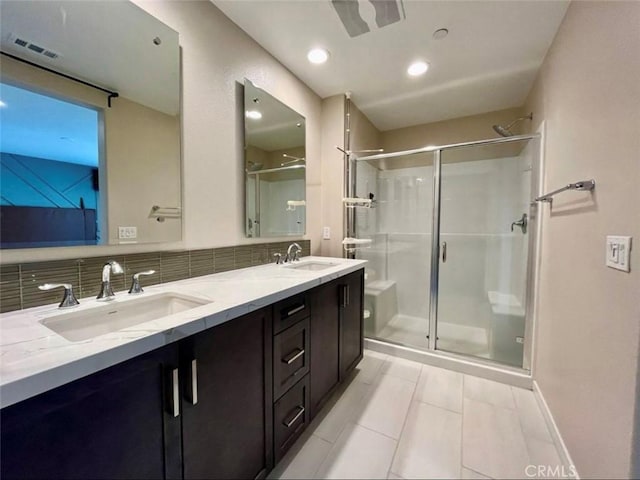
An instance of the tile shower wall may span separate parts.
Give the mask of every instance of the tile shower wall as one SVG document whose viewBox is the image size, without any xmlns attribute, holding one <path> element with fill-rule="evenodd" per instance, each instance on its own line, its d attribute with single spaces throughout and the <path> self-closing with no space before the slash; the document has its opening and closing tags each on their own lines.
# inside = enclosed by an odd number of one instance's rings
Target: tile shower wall
<svg viewBox="0 0 640 480">
<path fill-rule="evenodd" d="M 302 246 L 302 256 L 310 256 L 310 240 L 292 240 L 291 242 L 278 242 L 189 251 L 161 252 L 93 257 L 79 259 L 5 265 L 0 266 L 0 313 L 59 302 L 62 293 L 58 290 L 40 291 L 37 286 L 47 283 L 71 283 L 78 298 L 97 296 L 101 285 L 101 273 L 103 265 L 110 260 L 115 260 L 121 264 L 125 271 L 124 275 L 111 275 L 114 291 L 121 291 L 127 289 L 132 274 L 145 270 L 155 270 L 154 274 L 144 278 L 143 285 L 151 285 L 164 283 L 268 263 L 272 261 L 273 253 L 285 253 L 289 244 L 294 241 Z"/>
</svg>

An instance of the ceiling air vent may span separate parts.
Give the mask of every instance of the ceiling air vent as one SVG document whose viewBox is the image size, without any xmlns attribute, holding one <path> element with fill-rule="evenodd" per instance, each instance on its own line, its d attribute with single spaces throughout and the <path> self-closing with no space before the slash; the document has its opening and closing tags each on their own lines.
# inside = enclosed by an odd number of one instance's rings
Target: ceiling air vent
<svg viewBox="0 0 640 480">
<path fill-rule="evenodd" d="M 18 36 L 12 35 L 11 37 L 12 43 L 22 49 L 26 49 L 33 53 L 47 57 L 51 59 L 56 59 L 60 57 L 60 54 L 52 50 L 37 44 Z"/>
</svg>

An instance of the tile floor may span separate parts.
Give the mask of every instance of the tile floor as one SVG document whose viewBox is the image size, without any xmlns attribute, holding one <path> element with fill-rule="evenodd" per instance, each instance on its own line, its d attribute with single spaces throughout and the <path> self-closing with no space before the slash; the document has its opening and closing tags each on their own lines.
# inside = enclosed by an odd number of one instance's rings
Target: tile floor
<svg viewBox="0 0 640 480">
<path fill-rule="evenodd" d="M 350 381 L 338 391 L 268 478 L 366 478 L 370 479 L 403 478 L 529 478 L 524 471 L 528 465 L 562 466 L 561 461 L 532 392 L 483 379 L 382 354 L 368 350 Z"/>
</svg>

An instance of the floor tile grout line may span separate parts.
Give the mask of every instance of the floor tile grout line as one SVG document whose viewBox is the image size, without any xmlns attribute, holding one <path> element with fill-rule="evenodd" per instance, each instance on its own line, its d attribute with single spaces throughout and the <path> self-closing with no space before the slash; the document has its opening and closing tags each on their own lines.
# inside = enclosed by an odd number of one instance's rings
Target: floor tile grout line
<svg viewBox="0 0 640 480">
<path fill-rule="evenodd" d="M 517 412 L 517 408 L 514 400 L 514 406 L 513 408 L 501 405 L 497 405 L 487 400 L 464 396 L 464 388 L 463 390 L 463 402 L 465 398 L 471 400 L 487 404 L 495 407 Z M 463 377 L 469 376 L 483 380 L 492 381 L 481 377 L 477 377 L 473 375 L 463 374 Z M 503 384 L 499 382 L 494 382 L 504 385 L 510 389 L 514 387 L 510 385 Z M 464 378 L 463 379 L 463 386 L 464 384 Z M 510 395 L 513 395 L 512 391 Z"/>
<path fill-rule="evenodd" d="M 559 452 L 557 451 L 557 447 L 553 441 L 549 442 L 545 440 L 541 440 L 532 436 L 527 434 L 525 431 L 520 412 L 520 409 L 516 409 L 516 413 L 518 420 L 518 425 L 519 423 L 521 433 L 522 433 L 529 462 L 531 462 L 531 455 L 528 439 L 546 443 L 553 446 L 559 458 L 560 458 Z M 518 404 L 515 399 L 515 396 L 512 389 L 512 394 L 514 397 L 514 403 L 516 403 L 516 408 Z M 545 426 L 546 429 L 546 423 Z"/>
<path fill-rule="evenodd" d="M 327 459 L 329 455 L 336 445 L 335 442 L 330 442 L 318 436 L 315 437 L 318 438 L 330 444 L 331 446 L 318 464 L 318 465 L 314 470 L 312 474 L 311 478 L 318 478 L 317 474 L 324 463 Z M 312 432 L 309 438 L 315 436 Z"/>
<path fill-rule="evenodd" d="M 423 400 L 418 399 L 414 401 L 431 407 L 436 408 L 452 413 L 459 415 L 462 415 L 462 411 L 456 411 L 449 408 L 444 407 L 440 405 Z"/>
<path fill-rule="evenodd" d="M 393 465 L 397 454 L 400 443 L 402 439 L 402 435 L 404 434 L 410 412 L 413 404 L 417 389 L 419 378 L 418 376 L 418 380 L 415 384 L 412 393 L 408 408 L 406 413 L 400 433 L 396 442 L 396 444 L 387 473 L 387 478 L 389 477 L 389 473 L 393 473 L 397 475 L 395 472 L 392 472 Z M 422 372 L 422 368 L 420 368 L 420 372 Z"/>
</svg>

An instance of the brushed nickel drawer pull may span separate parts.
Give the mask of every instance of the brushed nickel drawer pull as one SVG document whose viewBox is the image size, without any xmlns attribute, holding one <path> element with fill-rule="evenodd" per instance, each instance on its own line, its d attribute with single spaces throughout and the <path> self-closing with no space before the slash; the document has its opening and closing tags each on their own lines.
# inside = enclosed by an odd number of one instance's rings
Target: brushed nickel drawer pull
<svg viewBox="0 0 640 480">
<path fill-rule="evenodd" d="M 178 417 L 180 412 L 179 405 L 179 372 L 177 368 L 172 370 L 171 374 L 172 376 L 172 403 L 173 417 Z"/>
<path fill-rule="evenodd" d="M 291 316 L 305 309 L 305 304 L 303 304 L 291 310 L 287 313 L 287 317 Z"/>
<path fill-rule="evenodd" d="M 300 417 L 305 411 L 305 408 L 302 406 L 298 406 L 299 411 L 296 413 L 290 421 L 283 421 L 283 424 L 288 428 L 290 428 Z"/>
<path fill-rule="evenodd" d="M 290 354 L 289 358 L 286 357 L 282 359 L 282 362 L 287 364 L 288 365 L 292 364 L 293 362 L 305 354 L 305 350 L 303 349 L 298 349 L 297 353 Z"/>
<path fill-rule="evenodd" d="M 193 359 L 191 363 L 191 400 L 193 405 L 196 405 L 198 402 L 198 394 L 197 371 L 197 360 Z"/>
</svg>

